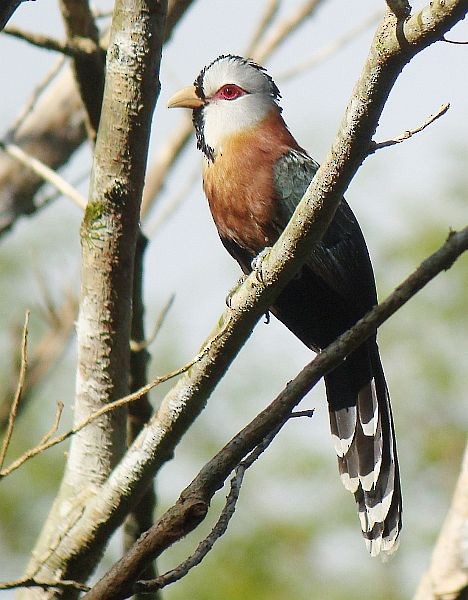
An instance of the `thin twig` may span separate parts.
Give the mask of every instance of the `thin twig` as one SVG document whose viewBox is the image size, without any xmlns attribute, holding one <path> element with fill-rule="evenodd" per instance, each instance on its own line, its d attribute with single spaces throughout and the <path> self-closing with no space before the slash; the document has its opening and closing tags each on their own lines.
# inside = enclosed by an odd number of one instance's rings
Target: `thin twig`
<svg viewBox="0 0 468 600">
<path fill-rule="evenodd" d="M 33 90 L 28 100 L 10 127 L 6 135 L 6 139 L 12 139 L 14 136 L 17 130 L 21 125 L 25 119 L 34 109 L 38 100 L 44 91 L 59 73 L 65 62 L 65 56 L 60 56 L 51 68 L 46 74 L 43 79 Z"/>
<path fill-rule="evenodd" d="M 67 293 L 65 301 L 58 308 L 49 303 L 46 292 L 47 313 L 45 316 L 50 326 L 42 337 L 28 354 L 28 376 L 22 391 L 22 397 L 18 412 L 23 411 L 30 397 L 31 391 L 56 364 L 65 348 L 73 332 L 77 309 L 76 300 L 71 293 Z M 11 389 L 7 388 L 0 397 L 0 430 L 5 429 L 8 421 L 9 399 L 15 394 L 15 388 Z M 16 362 L 20 362 L 19 356 Z"/>
<path fill-rule="evenodd" d="M 293 32 L 308 18 L 312 16 L 323 0 L 306 0 L 292 13 L 287 16 L 277 24 L 264 41 L 259 43 L 252 53 L 252 58 L 261 63 L 275 51 L 286 39 Z"/>
<path fill-rule="evenodd" d="M 163 226 L 166 225 L 171 218 L 186 199 L 190 191 L 193 187 L 195 183 L 200 177 L 198 165 L 194 170 L 191 175 L 188 175 L 184 184 L 176 193 L 155 216 L 153 220 L 149 224 L 144 226 L 145 234 L 150 238 L 154 238 Z"/>
<path fill-rule="evenodd" d="M 90 587 L 77 581 L 65 580 L 49 581 L 43 580 L 43 581 L 32 578 L 23 578 L 5 582 L 0 582 L 0 590 L 7 590 L 25 587 L 38 587 L 47 590 L 51 588 L 66 589 L 74 589 L 85 592 L 90 590 Z"/>
<path fill-rule="evenodd" d="M 15 395 L 11 407 L 9 415 L 7 430 L 5 434 L 0 452 L 0 473 L 3 466 L 8 448 L 10 443 L 16 418 L 25 382 L 27 369 L 27 340 L 30 311 L 26 311 L 22 336 L 21 351 L 21 360 L 19 377 Z"/>
<path fill-rule="evenodd" d="M 193 359 L 181 367 L 162 376 L 156 378 L 135 392 L 104 406 L 90 415 L 68 431 L 44 442 L 30 449 L 4 469 L 0 470 L 0 479 L 8 475 L 20 467 L 28 460 L 56 445 L 61 443 L 84 428 L 92 422 L 104 415 L 140 398 L 159 385 L 187 371 L 199 361 L 210 349 L 211 345 L 223 336 L 229 324 L 229 319 L 222 330 L 213 337 Z"/>
<path fill-rule="evenodd" d="M 168 173 L 192 136 L 193 132 L 192 121 L 188 115 L 184 115 L 179 125 L 172 133 L 158 153 L 149 170 L 146 179 L 141 208 L 141 218 L 144 219 L 153 205 L 155 199 L 160 193 L 162 189 Z"/>
<path fill-rule="evenodd" d="M 254 52 L 255 48 L 259 45 L 260 41 L 271 24 L 275 17 L 280 6 L 281 0 L 267 0 L 263 13 L 253 33 L 250 41 L 246 49 L 246 55 L 251 56 Z"/>
<path fill-rule="evenodd" d="M 159 315 L 156 321 L 153 332 L 146 340 L 139 342 L 131 340 L 130 344 L 132 352 L 138 352 L 149 347 L 155 340 L 172 306 L 175 299 L 175 294 L 172 294 L 164 306 Z"/>
<path fill-rule="evenodd" d="M 23 151 L 19 146 L 9 143 L 0 142 L 0 149 L 4 150 L 9 155 L 14 158 L 33 171 L 37 175 L 60 191 L 65 196 L 74 202 L 81 210 L 85 210 L 88 201 L 80 193 L 55 171 L 39 160 Z"/>
<path fill-rule="evenodd" d="M 225 534 L 230 521 L 234 514 L 236 507 L 245 472 L 260 456 L 269 446 L 289 418 L 287 416 L 274 430 L 268 434 L 260 444 L 236 467 L 234 475 L 230 483 L 230 490 L 224 506 L 216 523 L 209 534 L 197 547 L 194 553 L 179 565 L 175 568 L 152 580 L 142 581 L 135 582 L 135 592 L 149 592 L 159 590 L 166 586 L 179 580 L 187 574 L 191 569 L 200 564 L 213 547 L 216 541 Z"/>
<path fill-rule="evenodd" d="M 45 49 L 55 51 L 67 56 L 74 57 L 82 55 L 91 55 L 98 49 L 95 43 L 88 38 L 75 37 L 71 40 L 63 42 L 51 37 L 40 34 L 29 32 L 11 26 L 4 29 L 4 33 L 27 42 L 35 46 Z"/>
<path fill-rule="evenodd" d="M 315 67 L 334 55 L 340 50 L 355 39 L 361 33 L 377 22 L 382 17 L 382 11 L 379 10 L 356 26 L 349 31 L 338 37 L 318 50 L 308 59 L 278 74 L 275 79 L 282 82 L 286 81 L 301 74 L 307 70 Z"/>
<path fill-rule="evenodd" d="M 54 421 L 50 429 L 43 437 L 40 441 L 40 445 L 44 445 L 49 441 L 53 434 L 55 434 L 59 427 L 60 421 L 64 406 L 63 402 L 59 401 L 57 403 L 55 416 Z"/>
<path fill-rule="evenodd" d="M 439 108 L 437 112 L 429 116 L 423 124 L 411 130 L 406 131 L 398 137 L 381 142 L 372 142 L 369 153 L 370 154 L 380 149 L 398 144 L 410 138 L 414 135 L 422 131 L 435 121 L 446 113 L 450 107 L 450 103 L 445 103 Z"/>
</svg>

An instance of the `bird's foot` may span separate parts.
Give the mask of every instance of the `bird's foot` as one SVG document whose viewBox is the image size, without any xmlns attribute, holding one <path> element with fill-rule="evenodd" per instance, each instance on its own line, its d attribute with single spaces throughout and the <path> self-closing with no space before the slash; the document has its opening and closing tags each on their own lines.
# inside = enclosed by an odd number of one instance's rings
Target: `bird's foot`
<svg viewBox="0 0 468 600">
<path fill-rule="evenodd" d="M 247 278 L 247 275 L 243 274 L 238 280 L 234 286 L 229 290 L 225 300 L 227 307 L 231 309 L 232 307 L 232 299 L 234 295 Z"/>
<path fill-rule="evenodd" d="M 259 283 L 264 284 L 262 269 L 262 265 L 264 260 L 269 253 L 272 247 L 266 247 L 252 260 L 251 264 L 252 270 L 255 276 Z"/>
</svg>

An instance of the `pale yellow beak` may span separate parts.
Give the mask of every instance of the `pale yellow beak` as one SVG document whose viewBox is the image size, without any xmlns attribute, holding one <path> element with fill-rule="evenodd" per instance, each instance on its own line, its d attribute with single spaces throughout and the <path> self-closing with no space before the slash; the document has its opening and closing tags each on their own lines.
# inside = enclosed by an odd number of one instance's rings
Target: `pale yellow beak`
<svg viewBox="0 0 468 600">
<path fill-rule="evenodd" d="M 184 88 L 175 93 L 169 100 L 167 106 L 168 108 L 181 107 L 193 109 L 199 108 L 205 104 L 204 100 L 199 98 L 196 93 L 195 87 L 192 85 Z"/>
</svg>

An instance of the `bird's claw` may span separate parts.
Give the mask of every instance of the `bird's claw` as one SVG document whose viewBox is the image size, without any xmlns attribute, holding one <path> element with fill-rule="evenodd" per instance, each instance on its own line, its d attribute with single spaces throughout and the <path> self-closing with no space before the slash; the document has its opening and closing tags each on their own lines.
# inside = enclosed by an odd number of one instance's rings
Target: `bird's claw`
<svg viewBox="0 0 468 600">
<path fill-rule="evenodd" d="M 265 258 L 269 253 L 272 247 L 266 247 L 252 260 L 251 264 L 252 270 L 255 276 L 259 283 L 264 284 L 262 269 L 262 265 Z"/>
<path fill-rule="evenodd" d="M 247 276 L 243 274 L 238 280 L 234 286 L 229 290 L 225 300 L 227 307 L 231 309 L 232 307 L 232 299 L 234 295 L 242 284 L 243 284 L 247 277 Z"/>
</svg>

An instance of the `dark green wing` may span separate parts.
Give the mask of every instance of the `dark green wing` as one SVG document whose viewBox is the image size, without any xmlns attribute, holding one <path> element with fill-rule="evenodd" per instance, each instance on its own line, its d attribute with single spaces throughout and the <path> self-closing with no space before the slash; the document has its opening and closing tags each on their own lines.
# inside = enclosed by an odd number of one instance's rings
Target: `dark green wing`
<svg viewBox="0 0 468 600">
<path fill-rule="evenodd" d="M 356 319 L 376 304 L 376 294 L 372 267 L 364 238 L 357 220 L 349 206 L 343 199 L 330 226 L 321 242 L 317 243 L 304 267 L 309 269 L 331 289 L 356 308 Z M 279 231 L 283 231 L 319 166 L 315 161 L 304 153 L 290 151 L 277 162 L 274 171 L 275 188 L 280 207 L 277 214 L 277 226 Z"/>
</svg>

